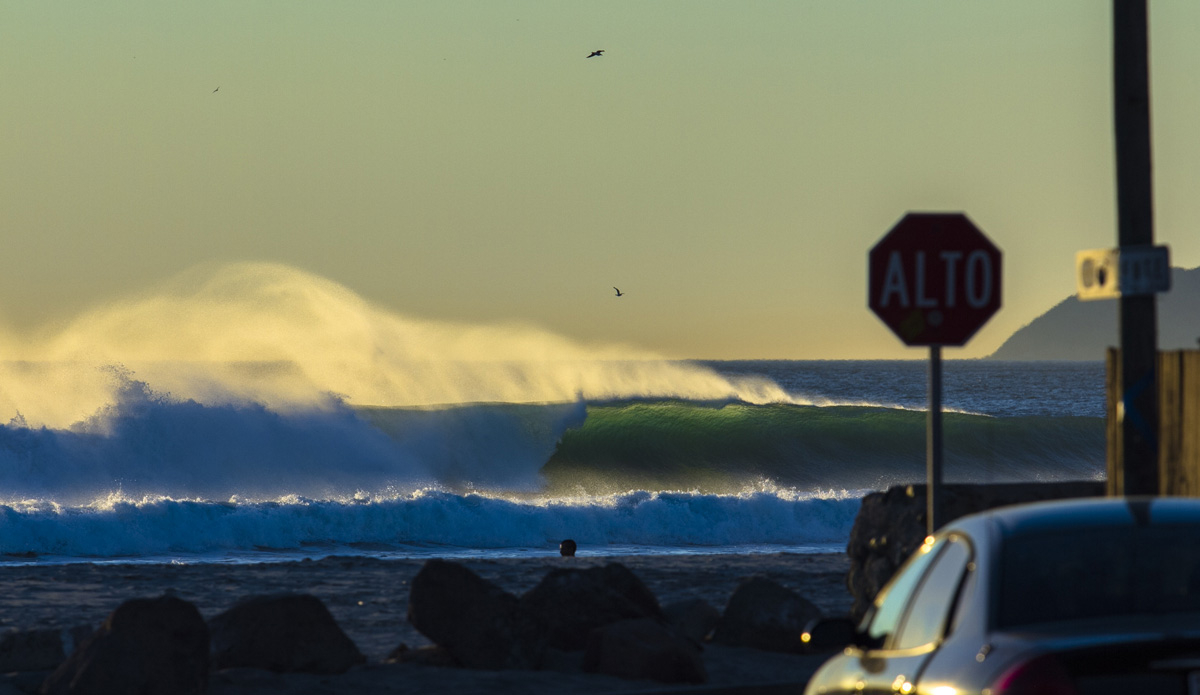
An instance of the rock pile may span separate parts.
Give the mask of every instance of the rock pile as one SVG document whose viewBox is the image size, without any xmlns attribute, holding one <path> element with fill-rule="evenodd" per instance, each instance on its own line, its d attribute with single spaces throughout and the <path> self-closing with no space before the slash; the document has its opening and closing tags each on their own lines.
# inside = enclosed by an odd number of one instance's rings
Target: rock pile
<svg viewBox="0 0 1200 695">
<path fill-rule="evenodd" d="M 171 595 L 128 600 L 116 608 L 95 632 L 83 626 L 64 632 L 49 630 L 12 631 L 0 639 L 0 668 L 36 677 L 41 672 L 50 671 L 41 681 L 30 678 L 9 679 L 19 690 L 47 695 L 136 692 L 145 695 L 192 695 L 206 692 L 210 671 L 241 667 L 284 673 L 338 674 L 365 660 L 351 640 L 340 629 L 323 603 L 316 597 L 301 593 L 250 597 L 206 622 L 193 604 Z"/>
<path fill-rule="evenodd" d="M 798 654 L 805 649 L 799 637 L 807 623 L 821 615 L 816 605 L 766 577 L 745 578 L 731 597 L 724 614 L 702 600 L 687 600 L 662 609 L 653 593 L 625 566 L 615 563 L 585 569 L 569 568 L 551 570 L 537 585 L 519 597 L 491 584 L 457 563 L 431 559 L 413 579 L 409 608 L 409 622 L 437 645 L 435 650 L 399 650 L 394 659 L 433 662 L 443 658 L 458 666 L 492 668 L 562 668 L 576 663 L 583 671 L 666 682 L 705 682 L 707 678 L 701 656 L 705 641 Z"/>
<path fill-rule="evenodd" d="M 786 652 L 803 652 L 798 636 L 807 622 L 820 613 L 809 601 L 764 576 L 748 577 L 740 583 L 723 612 L 698 598 L 663 607 L 643 582 L 623 564 L 553 569 L 523 595 L 512 594 L 455 562 L 430 559 L 412 579 L 407 618 L 434 646 L 411 649 L 402 644 L 386 660 L 478 669 L 513 669 L 595 673 L 670 683 L 701 683 L 708 680 L 702 655 L 707 642 Z M 96 630 L 84 626 L 70 630 L 11 630 L 0 635 L 0 667 L 11 674 L 0 688 L 47 695 L 123 692 L 181 695 L 205 693 L 212 673 L 252 670 L 277 673 L 341 674 L 367 661 L 320 600 L 309 594 L 276 594 L 248 597 L 206 621 L 193 604 L 169 593 L 159 597 L 125 600 Z"/>
<path fill-rule="evenodd" d="M 705 678 L 699 646 L 669 627 L 656 598 L 632 572 L 618 563 L 584 569 L 568 568 L 554 569 L 520 598 L 483 579 L 458 563 L 430 559 L 412 580 L 408 618 L 415 628 L 448 653 L 453 662 L 466 667 L 538 669 L 572 661 L 561 657 L 563 653 L 583 652 L 583 670 L 631 678 L 645 678 L 673 682 L 703 682 Z"/>
</svg>

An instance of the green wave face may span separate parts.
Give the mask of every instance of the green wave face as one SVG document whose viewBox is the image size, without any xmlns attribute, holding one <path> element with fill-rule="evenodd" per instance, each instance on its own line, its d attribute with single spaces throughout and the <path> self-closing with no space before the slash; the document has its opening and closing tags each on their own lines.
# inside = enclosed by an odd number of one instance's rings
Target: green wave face
<svg viewBox="0 0 1200 695">
<path fill-rule="evenodd" d="M 771 485 L 814 490 L 876 489 L 892 484 L 925 480 L 926 412 L 868 406 L 804 406 L 783 404 L 703 403 L 680 401 L 615 403 L 589 406 L 583 427 L 566 431 L 543 471 L 552 492 L 602 494 L 632 490 L 692 490 L 725 493 Z M 1104 474 L 1104 419 L 1087 417 L 1034 417 L 1000 418 L 948 412 L 943 417 L 946 481 L 951 482 L 1010 482 L 1026 480 L 1093 479 Z"/>
</svg>

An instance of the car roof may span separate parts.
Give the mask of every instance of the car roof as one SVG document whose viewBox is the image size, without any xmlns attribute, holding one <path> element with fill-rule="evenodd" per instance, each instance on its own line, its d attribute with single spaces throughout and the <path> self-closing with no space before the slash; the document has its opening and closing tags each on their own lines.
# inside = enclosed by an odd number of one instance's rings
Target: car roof
<svg viewBox="0 0 1200 695">
<path fill-rule="evenodd" d="M 965 517 L 948 525 L 947 530 L 959 526 L 965 530 L 981 524 L 994 526 L 1005 536 L 1087 527 L 1139 526 L 1167 524 L 1200 525 L 1200 498 L 1162 497 L 1099 497 L 1027 503 L 997 508 Z"/>
</svg>

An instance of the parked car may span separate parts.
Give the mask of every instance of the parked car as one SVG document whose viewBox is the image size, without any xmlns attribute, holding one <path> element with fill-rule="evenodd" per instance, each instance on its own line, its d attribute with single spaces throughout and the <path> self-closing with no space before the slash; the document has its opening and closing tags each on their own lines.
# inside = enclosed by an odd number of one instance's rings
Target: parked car
<svg viewBox="0 0 1200 695">
<path fill-rule="evenodd" d="M 852 643 L 821 666 L 808 683 L 805 694 L 870 693 L 941 695 L 1163 695 L 1200 695 L 1200 498 L 1101 498 L 1016 505 L 960 518 L 926 540 L 882 590 L 859 624 L 840 618 L 820 621 L 804 636 L 818 643 L 841 631 Z"/>
</svg>

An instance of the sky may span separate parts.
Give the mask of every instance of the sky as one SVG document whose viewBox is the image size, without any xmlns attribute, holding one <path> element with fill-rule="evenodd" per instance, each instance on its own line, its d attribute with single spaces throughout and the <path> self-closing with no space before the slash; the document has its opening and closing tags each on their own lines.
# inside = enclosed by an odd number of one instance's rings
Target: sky
<svg viewBox="0 0 1200 695">
<path fill-rule="evenodd" d="M 386 313 L 471 326 L 524 325 L 584 345 L 624 345 L 678 359 L 918 359 L 927 351 L 905 346 L 867 308 L 867 252 L 908 210 L 965 212 L 1004 253 L 1004 306 L 964 348 L 947 348 L 946 358 L 981 357 L 1075 290 L 1074 252 L 1116 245 L 1109 2 L 1098 0 L 921 1 L 856 0 L 588 2 L 112 2 L 7 2 L 0 5 L 0 189 L 0 325 L 13 336 L 50 330 L 100 306 L 149 293 L 197 268 L 242 263 L 277 264 L 340 286 Z M 1200 2 L 1156 0 L 1150 9 L 1156 241 L 1170 246 L 1173 266 L 1200 266 L 1200 41 Z"/>
</svg>

